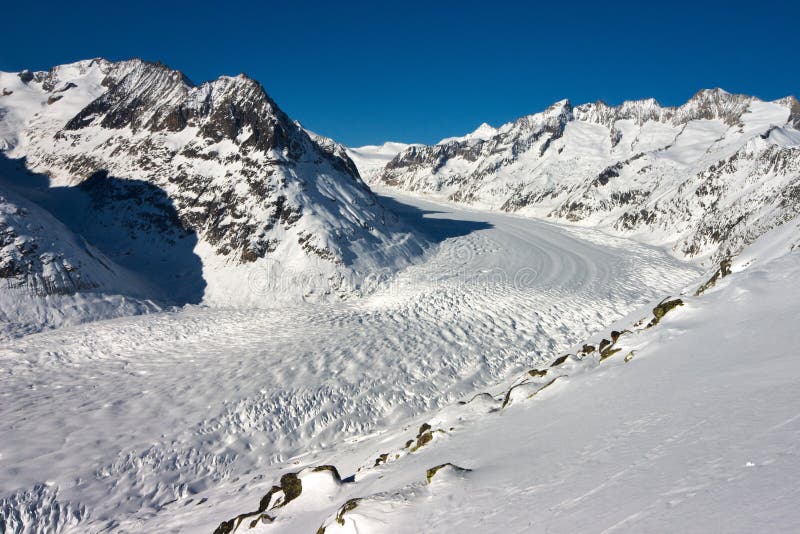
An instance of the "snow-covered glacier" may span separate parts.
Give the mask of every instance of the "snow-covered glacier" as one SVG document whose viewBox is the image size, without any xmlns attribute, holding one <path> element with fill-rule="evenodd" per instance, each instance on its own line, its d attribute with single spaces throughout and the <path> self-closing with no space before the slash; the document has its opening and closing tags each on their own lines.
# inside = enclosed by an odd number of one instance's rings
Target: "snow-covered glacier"
<svg viewBox="0 0 800 534">
<path fill-rule="evenodd" d="M 0 74 L 0 533 L 130 532 L 313 533 L 600 531 L 790 531 L 797 522 L 793 474 L 800 465 L 795 327 L 800 315 L 795 288 L 800 256 L 798 103 L 792 97 L 771 103 L 718 90 L 702 91 L 682 107 L 666 108 L 649 99 L 615 106 L 560 102 L 544 112 L 428 146 L 395 143 L 348 148 L 289 119 L 256 81 L 237 75 L 195 85 L 179 71 L 154 63 L 95 59 L 39 71 Z"/>
</svg>

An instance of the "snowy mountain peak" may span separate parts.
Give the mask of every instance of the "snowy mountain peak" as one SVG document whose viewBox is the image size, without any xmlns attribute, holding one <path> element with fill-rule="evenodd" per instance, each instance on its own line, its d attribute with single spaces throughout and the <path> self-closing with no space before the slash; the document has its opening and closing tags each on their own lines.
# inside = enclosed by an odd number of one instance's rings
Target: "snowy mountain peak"
<svg viewBox="0 0 800 534">
<path fill-rule="evenodd" d="M 104 79 L 104 85 L 109 86 L 109 90 L 86 107 L 64 126 L 68 130 L 77 130 L 94 125 L 105 128 L 118 129 L 128 127 L 134 132 L 144 128 L 152 130 L 167 129 L 173 130 L 180 129 L 164 120 L 164 116 L 169 114 L 167 110 L 171 109 L 178 101 L 185 99 L 192 83 L 180 72 L 171 69 L 162 64 L 136 61 L 132 67 L 120 80 Z"/>
<path fill-rule="evenodd" d="M 29 171 L 45 174 L 57 184 L 75 186 L 90 197 L 90 208 L 76 225 L 113 260 L 147 278 L 157 277 L 165 262 L 192 264 L 193 281 L 162 283 L 168 293 L 186 295 L 186 284 L 193 284 L 191 295 L 200 294 L 206 303 L 274 303 L 277 283 L 282 297 L 295 298 L 360 292 L 365 273 L 387 272 L 421 253 L 421 242 L 381 205 L 363 181 L 343 146 L 307 133 L 281 110 L 258 82 L 244 75 L 226 76 L 196 86 L 184 74 L 162 64 L 137 60 L 115 63 L 93 60 L 51 69 L 24 82 L 16 73 L 0 73 L 0 88 L 8 88 L 0 99 L 0 136 L 7 157 L 22 158 Z M 180 257 L 171 248 L 175 239 L 197 242 Z M 157 217 L 153 213 L 146 197 L 160 206 Z M 52 201 L 50 209 L 61 210 L 61 202 Z M 69 88 L 63 96 L 55 93 L 63 85 Z M 288 281 L 301 275 L 303 284 Z M 253 284 L 267 289 L 253 292 Z M 202 275 L 193 267 L 202 264 Z M 131 229 L 120 236 L 117 229 Z"/>
<path fill-rule="evenodd" d="M 719 87 L 714 87 L 716 88 L 701 89 L 689 100 L 705 100 L 712 99 L 717 100 L 740 96 L 747 96 L 745 95 L 735 95 Z"/>
<path fill-rule="evenodd" d="M 495 133 L 496 133 L 496 128 L 485 122 L 484 122 L 474 131 L 470 135 L 477 138 L 482 138 L 489 137 Z"/>
<path fill-rule="evenodd" d="M 497 129 L 484 122 L 475 130 L 464 136 L 458 137 L 454 137 L 444 138 L 436 144 L 445 144 L 456 141 L 486 140 L 497 133 Z"/>
<path fill-rule="evenodd" d="M 719 88 L 705 89 L 698 92 L 683 105 L 674 110 L 673 123 L 680 124 L 699 119 L 710 120 L 718 119 L 730 126 L 737 126 L 741 121 L 742 115 L 749 110 L 751 103 L 760 100 L 747 95 L 733 94 Z"/>
<path fill-rule="evenodd" d="M 242 145 L 266 151 L 300 150 L 291 144 L 298 133 L 289 119 L 280 110 L 258 82 L 243 75 L 232 77 L 226 75 L 196 87 L 183 73 L 161 64 L 139 61 L 118 83 L 111 83 L 108 91 L 87 106 L 65 125 L 66 130 L 77 130 L 91 126 L 116 129 L 129 128 L 135 133 L 143 129 L 153 132 L 164 131 L 176 132 L 195 127 L 200 135 L 218 142 L 227 139 Z"/>
<path fill-rule="evenodd" d="M 564 124 L 573 118 L 573 106 L 569 100 L 565 99 L 551 105 L 545 110 L 541 112 L 524 116 L 497 129 L 497 135 L 494 137 L 506 137 L 511 133 L 515 131 L 530 131 L 545 128 L 549 130 L 558 130 L 563 128 Z"/>
<path fill-rule="evenodd" d="M 567 111 L 571 111 L 573 107 L 571 101 L 568 99 L 563 99 L 556 102 L 549 106 L 545 113 L 554 113 L 558 114 Z"/>
</svg>

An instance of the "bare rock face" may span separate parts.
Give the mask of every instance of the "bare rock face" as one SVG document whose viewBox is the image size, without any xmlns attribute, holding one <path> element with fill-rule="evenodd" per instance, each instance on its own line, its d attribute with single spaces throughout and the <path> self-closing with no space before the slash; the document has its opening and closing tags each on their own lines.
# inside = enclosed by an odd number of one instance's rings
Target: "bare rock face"
<svg viewBox="0 0 800 534">
<path fill-rule="evenodd" d="M 678 256 L 692 258 L 712 257 L 713 261 L 735 252 L 772 227 L 783 223 L 798 215 L 796 192 L 800 184 L 800 106 L 792 96 L 771 103 L 715 89 L 700 91 L 681 107 L 662 107 L 653 99 L 630 101 L 613 107 L 601 102 L 574 106 L 563 100 L 542 113 L 523 117 L 506 125 L 427 146 L 414 146 L 402 152 L 386 165 L 376 181 L 402 189 L 443 196 L 451 200 L 599 227 L 659 244 L 670 243 Z"/>
<path fill-rule="evenodd" d="M 790 96 L 778 101 L 779 102 L 790 110 L 790 114 L 787 122 L 791 125 L 796 129 L 800 129 L 800 103 L 794 96 Z"/>
<path fill-rule="evenodd" d="M 232 280 L 248 276 L 246 266 L 269 260 L 269 270 L 289 268 L 331 282 L 334 287 L 313 289 L 321 293 L 353 288 L 352 273 L 370 268 L 402 265 L 421 251 L 420 243 L 378 200 L 362 180 L 343 147 L 321 137 L 312 136 L 280 110 L 259 83 L 243 75 L 221 78 L 195 86 L 185 75 L 162 64 L 136 60 L 114 63 L 103 60 L 93 60 L 17 76 L 26 89 L 25 95 L 4 97 L 2 105 L 16 128 L 4 142 L 8 158 L 24 157 L 28 170 L 50 176 L 55 183 L 80 187 L 103 214 L 95 217 L 118 234 L 119 228 L 137 228 L 129 237 L 167 242 L 189 232 L 196 238 L 195 252 L 203 263 L 203 277 L 223 302 L 231 288 L 246 294 L 248 290 Z M 150 192 L 133 186 L 133 182 L 149 184 L 162 193 L 169 209 L 156 216 Z M 128 250 L 133 254 L 114 259 L 138 265 L 146 263 L 147 251 Z M 23 114 L 35 97 L 48 104 L 32 116 Z M 390 256 L 386 244 L 400 240 L 407 245 L 393 248 Z"/>
<path fill-rule="evenodd" d="M 18 75 L 19 79 L 24 83 L 28 83 L 34 79 L 34 75 L 31 71 L 26 69 L 26 70 L 21 71 Z"/>
</svg>

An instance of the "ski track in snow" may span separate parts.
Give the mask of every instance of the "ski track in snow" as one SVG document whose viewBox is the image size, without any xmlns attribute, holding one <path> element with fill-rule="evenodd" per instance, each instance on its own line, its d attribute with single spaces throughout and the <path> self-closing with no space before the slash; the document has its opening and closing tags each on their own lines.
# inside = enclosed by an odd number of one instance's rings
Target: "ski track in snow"
<svg viewBox="0 0 800 534">
<path fill-rule="evenodd" d="M 176 499 L 186 499 L 216 485 L 260 473 L 268 466 L 319 449 L 344 438 L 379 432 L 488 386 L 546 359 L 629 312 L 693 280 L 699 271 L 654 248 L 589 230 L 577 230 L 510 215 L 482 212 L 386 192 L 399 203 L 427 211 L 424 228 L 433 233 L 453 220 L 488 223 L 490 227 L 444 240 L 424 261 L 407 269 L 364 299 L 256 310 L 187 307 L 179 311 L 102 321 L 32 335 L 0 345 L 0 511 L 27 508 L 33 531 L 69 530 L 70 525 L 116 527 L 118 519 L 147 518 Z"/>
</svg>

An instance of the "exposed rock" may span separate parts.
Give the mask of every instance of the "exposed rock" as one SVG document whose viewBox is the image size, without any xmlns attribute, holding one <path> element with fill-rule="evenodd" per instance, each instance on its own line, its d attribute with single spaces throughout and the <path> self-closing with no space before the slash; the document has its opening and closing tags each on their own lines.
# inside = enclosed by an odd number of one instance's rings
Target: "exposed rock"
<svg viewBox="0 0 800 534">
<path fill-rule="evenodd" d="M 342 480 L 337 469 L 329 464 L 305 469 L 299 472 L 283 474 L 280 480 L 280 485 L 273 486 L 268 493 L 261 498 L 258 509 L 254 512 L 244 513 L 222 523 L 215 529 L 214 534 L 228 534 L 236 531 L 245 520 L 252 518 L 249 524 L 250 529 L 255 527 L 260 523 L 272 523 L 275 519 L 275 515 L 269 515 L 266 511 L 276 511 L 284 507 L 302 495 L 303 489 L 302 479 L 305 473 L 329 472 L 335 485 L 342 485 Z"/>
<path fill-rule="evenodd" d="M 666 314 L 675 308 L 681 306 L 684 304 L 682 299 L 669 300 L 665 299 L 653 309 L 653 319 L 648 323 L 647 328 L 657 325 Z"/>
<path fill-rule="evenodd" d="M 699 296 L 709 289 L 715 286 L 716 282 L 720 279 L 731 274 L 732 259 L 729 257 L 721 260 L 719 268 L 715 271 L 713 275 L 696 290 L 695 296 Z"/>
<path fill-rule="evenodd" d="M 435 476 L 443 469 L 447 469 L 451 470 L 456 473 L 465 473 L 473 471 L 467 468 L 463 468 L 456 465 L 448 462 L 448 463 L 441 464 L 434 467 L 430 468 L 426 471 L 426 479 L 429 485 Z"/>
</svg>

